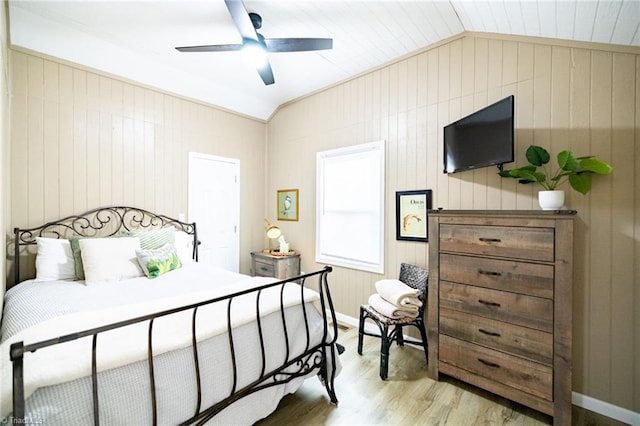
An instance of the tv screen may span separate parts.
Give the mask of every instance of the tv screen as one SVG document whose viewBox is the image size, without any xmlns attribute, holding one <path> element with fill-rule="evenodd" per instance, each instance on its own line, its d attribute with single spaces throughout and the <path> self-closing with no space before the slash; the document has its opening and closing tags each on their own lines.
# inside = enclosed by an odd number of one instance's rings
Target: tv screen
<svg viewBox="0 0 640 426">
<path fill-rule="evenodd" d="M 514 96 L 512 95 L 448 125 L 444 129 L 444 173 L 452 173 L 495 165 L 500 166 L 504 163 L 514 162 Z"/>
</svg>

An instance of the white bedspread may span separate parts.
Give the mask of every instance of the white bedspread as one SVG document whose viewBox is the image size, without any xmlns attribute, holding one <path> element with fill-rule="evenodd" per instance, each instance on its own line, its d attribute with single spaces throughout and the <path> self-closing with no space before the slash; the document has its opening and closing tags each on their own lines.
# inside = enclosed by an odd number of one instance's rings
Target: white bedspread
<svg viewBox="0 0 640 426">
<path fill-rule="evenodd" d="M 104 295 L 102 300 L 87 302 L 90 309 L 79 310 L 66 315 L 56 316 L 17 332 L 4 340 L 0 346 L 1 360 L 0 418 L 7 416 L 11 410 L 12 369 L 9 357 L 9 347 L 13 342 L 23 341 L 27 344 L 67 334 L 180 306 L 184 306 L 273 282 L 273 278 L 248 277 L 221 271 L 202 271 L 201 265 L 191 265 L 153 280 L 138 278 L 115 284 L 106 284 L 90 291 Z M 91 336 L 30 353 L 25 354 L 25 399 L 40 387 L 67 382 L 91 374 Z M 98 372 L 147 358 L 148 320 L 142 323 L 103 333 L 98 337 L 97 360 Z M 193 310 L 189 310 L 154 320 L 153 328 L 153 343 L 154 355 L 189 346 L 191 342 L 191 323 Z M 197 335 L 200 340 L 226 332 L 227 301 L 198 308 L 197 321 Z M 232 299 L 231 322 L 234 327 L 256 320 L 256 292 Z M 260 314 L 265 315 L 280 309 L 280 286 L 262 291 L 260 298 Z M 290 283 L 284 288 L 284 307 L 300 304 L 301 288 L 296 284 Z M 304 295 L 305 302 L 318 300 L 318 293 L 305 288 Z M 90 288 L 74 281 L 70 287 L 80 293 Z M 83 297 L 73 293 L 68 299 L 81 304 Z M 127 294 L 132 302 L 122 304 Z"/>
</svg>

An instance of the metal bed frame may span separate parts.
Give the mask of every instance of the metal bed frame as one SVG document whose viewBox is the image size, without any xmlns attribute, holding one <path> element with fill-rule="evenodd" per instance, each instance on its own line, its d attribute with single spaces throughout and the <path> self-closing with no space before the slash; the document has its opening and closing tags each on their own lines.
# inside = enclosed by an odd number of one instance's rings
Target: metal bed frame
<svg viewBox="0 0 640 426">
<path fill-rule="evenodd" d="M 25 405 L 23 375 L 24 368 L 23 361 L 25 354 L 51 346 L 92 335 L 92 371 L 91 376 L 94 425 L 99 425 L 98 374 L 96 364 L 96 351 L 98 335 L 107 331 L 137 323 L 149 321 L 147 343 L 153 425 L 158 424 L 155 384 L 152 331 L 154 319 L 193 309 L 191 343 L 196 373 L 197 406 L 193 416 L 179 424 L 204 424 L 229 405 L 240 399 L 263 389 L 283 384 L 317 370 L 332 403 L 337 404 L 334 383 L 336 372 L 336 351 L 333 347 L 336 343 L 338 331 L 336 318 L 326 275 L 333 270 L 329 265 L 320 270 L 296 277 L 181 307 L 167 310 L 30 344 L 18 342 L 10 346 L 10 358 L 13 364 L 13 420 L 17 422 L 25 421 Z M 15 274 L 16 284 L 20 282 L 20 265 L 19 256 L 22 247 L 36 245 L 36 237 L 64 238 L 73 234 L 87 237 L 112 236 L 123 230 L 132 230 L 172 226 L 193 236 L 193 259 L 198 259 L 198 241 L 195 223 L 187 223 L 162 215 L 155 214 L 139 208 L 119 206 L 101 208 L 48 223 L 36 228 L 24 229 L 15 228 Z M 199 307 L 213 303 L 226 303 L 226 326 L 232 366 L 233 385 L 231 393 L 224 399 L 208 407 L 201 407 L 201 386 L 195 323 Z M 250 384 L 238 389 L 236 359 L 231 321 L 231 307 L 235 298 L 249 293 L 256 293 L 256 319 L 261 347 L 262 365 L 260 376 Z M 286 356 L 283 364 L 270 371 L 265 371 L 265 331 L 262 326 L 259 307 L 261 294 L 264 289 L 280 286 L 280 312 L 286 345 Z M 300 296 L 306 334 L 306 345 L 303 353 L 294 357 L 289 352 L 289 336 L 286 326 L 283 296 L 285 284 L 293 281 L 300 285 Z M 322 341 L 312 346 L 303 289 L 311 286 L 306 283 L 316 281 L 323 324 Z"/>
</svg>

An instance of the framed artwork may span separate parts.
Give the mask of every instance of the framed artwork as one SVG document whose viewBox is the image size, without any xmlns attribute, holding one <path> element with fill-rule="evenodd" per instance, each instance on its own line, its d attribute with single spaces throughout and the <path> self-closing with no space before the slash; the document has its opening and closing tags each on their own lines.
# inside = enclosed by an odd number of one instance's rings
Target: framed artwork
<svg viewBox="0 0 640 426">
<path fill-rule="evenodd" d="M 298 189 L 286 189 L 277 191 L 277 220 L 298 221 L 299 207 L 299 199 L 298 195 L 299 193 Z"/>
<path fill-rule="evenodd" d="M 412 191 L 402 191 L 396 192 L 396 239 L 400 240 L 428 242 L 428 227 L 427 212 L 432 206 L 432 190 L 414 190 Z"/>
</svg>

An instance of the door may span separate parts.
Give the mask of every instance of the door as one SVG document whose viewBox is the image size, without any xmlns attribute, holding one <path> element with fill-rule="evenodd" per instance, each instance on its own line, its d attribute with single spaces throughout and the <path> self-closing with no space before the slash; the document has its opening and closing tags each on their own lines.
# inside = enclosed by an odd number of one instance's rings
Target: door
<svg viewBox="0 0 640 426">
<path fill-rule="evenodd" d="M 189 221 L 196 222 L 198 237 L 201 243 L 199 247 L 199 261 L 233 271 L 239 272 L 239 160 L 196 153 L 189 153 L 189 176 L 188 211 Z"/>
</svg>

